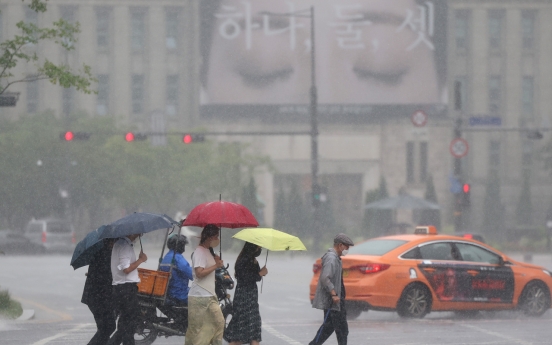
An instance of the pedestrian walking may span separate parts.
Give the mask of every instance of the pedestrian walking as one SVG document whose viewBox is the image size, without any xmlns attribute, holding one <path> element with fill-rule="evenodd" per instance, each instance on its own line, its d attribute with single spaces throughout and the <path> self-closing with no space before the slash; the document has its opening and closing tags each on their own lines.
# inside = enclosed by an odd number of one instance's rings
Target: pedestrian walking
<svg viewBox="0 0 552 345">
<path fill-rule="evenodd" d="M 133 242 L 142 235 L 134 234 L 123 238 L 119 238 L 113 247 L 111 261 L 111 268 L 113 280 L 113 302 L 120 314 L 117 325 L 117 330 L 112 336 L 107 344 L 110 345 L 134 345 L 134 333 L 136 328 L 137 318 L 140 312 L 137 295 L 138 289 L 137 285 L 140 281 L 137 269 L 140 264 L 146 262 L 147 258 L 146 254 L 141 251 L 137 260 L 133 246 Z"/>
<path fill-rule="evenodd" d="M 338 343 L 338 345 L 347 345 L 348 327 L 344 303 L 346 295 L 343 280 L 342 262 L 340 257 L 347 254 L 349 247 L 355 245 L 347 235 L 340 233 L 334 237 L 334 245 L 326 252 L 322 258 L 322 267 L 312 306 L 314 308 L 321 309 L 325 312 L 323 322 L 316 334 L 314 338 L 308 345 L 319 345 L 324 343 L 331 335 L 335 331 Z"/>
<path fill-rule="evenodd" d="M 111 261 L 112 249 L 115 239 L 103 239 L 103 248 L 96 252 L 89 265 L 82 297 L 81 302 L 87 305 L 94 317 L 97 327 L 97 331 L 88 343 L 88 345 L 105 345 L 116 328 L 116 323 L 115 314 L 112 302 L 112 284 Z"/>
<path fill-rule="evenodd" d="M 265 266 L 261 269 L 256 259 L 261 253 L 262 249 L 260 246 L 246 242 L 236 261 L 235 268 L 235 275 L 237 282 L 236 291 L 234 297 L 232 318 L 225 331 L 224 338 L 231 345 L 249 344 L 254 345 L 258 345 L 262 341 L 261 334 L 261 330 L 262 322 L 259 310 L 257 282 L 269 272 Z"/>
<path fill-rule="evenodd" d="M 215 291 L 215 272 L 217 268 L 222 267 L 224 264 L 220 257 L 214 254 L 213 248 L 219 245 L 220 241 L 219 236 L 220 229 L 216 225 L 209 224 L 202 229 L 200 243 L 192 255 L 192 264 L 194 277 L 193 282 L 188 294 L 188 328 L 185 339 L 185 345 L 221 345 L 224 330 L 225 322 Z"/>
</svg>

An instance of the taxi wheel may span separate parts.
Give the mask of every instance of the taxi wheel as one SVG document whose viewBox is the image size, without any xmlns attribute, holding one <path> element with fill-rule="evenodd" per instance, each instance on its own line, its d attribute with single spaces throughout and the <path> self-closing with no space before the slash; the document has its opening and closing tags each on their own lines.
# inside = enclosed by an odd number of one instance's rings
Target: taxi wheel
<svg viewBox="0 0 552 345">
<path fill-rule="evenodd" d="M 401 317 L 416 318 L 422 318 L 431 310 L 431 293 L 423 284 L 414 284 L 408 286 L 403 292 L 397 306 L 397 312 Z"/>
<path fill-rule="evenodd" d="M 540 316 L 546 312 L 550 308 L 551 302 L 550 293 L 547 287 L 541 282 L 534 281 L 527 284 L 523 291 L 521 295 L 519 304 L 520 308 L 526 315 L 531 316 Z"/>
</svg>

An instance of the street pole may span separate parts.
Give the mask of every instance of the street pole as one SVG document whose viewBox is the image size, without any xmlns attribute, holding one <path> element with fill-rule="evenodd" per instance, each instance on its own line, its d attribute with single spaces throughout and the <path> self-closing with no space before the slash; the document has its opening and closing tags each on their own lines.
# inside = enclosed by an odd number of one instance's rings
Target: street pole
<svg viewBox="0 0 552 345">
<path fill-rule="evenodd" d="M 462 137 L 462 85 L 460 81 L 456 81 L 454 85 L 454 109 L 456 113 L 456 117 L 453 136 L 456 140 Z M 463 214 L 466 210 L 463 203 L 463 195 L 461 190 L 460 193 L 455 194 L 454 199 L 454 211 L 453 215 L 454 219 L 454 228 L 455 232 L 461 232 L 463 228 L 463 224 L 468 214 Z M 463 186 L 464 182 L 462 175 L 461 157 L 455 157 L 454 160 L 453 174 L 461 186 Z"/>
<path fill-rule="evenodd" d="M 315 250 L 319 247 L 320 238 L 319 234 L 320 228 L 320 204 L 321 200 L 319 200 L 321 191 L 318 182 L 318 175 L 319 171 L 318 160 L 318 124 L 317 101 L 316 73 L 315 36 L 315 19 L 314 6 L 310 6 L 311 32 L 311 79 L 310 96 L 311 140 L 311 197 L 313 209 L 313 220 L 312 224 L 313 228 L 313 237 L 314 241 L 313 246 Z"/>
</svg>

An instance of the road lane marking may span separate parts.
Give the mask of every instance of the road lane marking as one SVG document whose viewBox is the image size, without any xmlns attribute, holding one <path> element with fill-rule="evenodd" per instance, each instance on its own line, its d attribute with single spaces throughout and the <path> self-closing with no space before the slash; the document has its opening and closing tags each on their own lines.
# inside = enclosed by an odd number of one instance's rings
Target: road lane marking
<svg viewBox="0 0 552 345">
<path fill-rule="evenodd" d="M 472 325 L 466 324 L 460 324 L 461 326 L 475 330 L 486 334 L 504 339 L 509 341 L 515 343 L 522 345 L 533 345 L 533 343 L 516 338 L 501 334 L 496 332 L 490 331 L 480 327 Z"/>
<path fill-rule="evenodd" d="M 266 324 L 263 324 L 262 327 L 264 329 L 269 333 L 274 336 L 284 341 L 288 344 L 293 345 L 302 345 L 301 343 L 279 332 L 270 326 Z"/>
<path fill-rule="evenodd" d="M 59 333 L 55 335 L 38 341 L 30 345 L 44 345 L 48 343 L 53 340 L 67 336 L 69 333 L 77 331 L 85 327 L 91 325 L 86 323 L 84 324 L 79 324 L 75 327 L 65 332 Z"/>
<path fill-rule="evenodd" d="M 47 323 L 61 321 L 69 321 L 73 319 L 71 315 L 60 311 L 54 310 L 44 305 L 34 301 L 25 299 L 16 296 L 13 298 L 20 302 L 30 304 L 48 313 L 54 314 L 55 315 L 59 317 L 59 319 L 49 320 L 41 320 L 43 321 L 36 320 L 28 321 L 26 322 L 39 323 Z"/>
</svg>

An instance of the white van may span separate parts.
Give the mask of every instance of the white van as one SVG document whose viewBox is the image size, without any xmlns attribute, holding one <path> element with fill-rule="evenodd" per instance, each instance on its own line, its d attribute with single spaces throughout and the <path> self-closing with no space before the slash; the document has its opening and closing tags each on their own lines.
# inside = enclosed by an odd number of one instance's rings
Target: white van
<svg viewBox="0 0 552 345">
<path fill-rule="evenodd" d="M 27 225 L 25 229 L 25 235 L 31 242 L 42 245 L 49 251 L 64 251 L 66 252 L 74 250 L 76 241 L 74 228 L 70 222 L 61 219 L 49 218 L 44 219 L 32 219 Z"/>
</svg>

